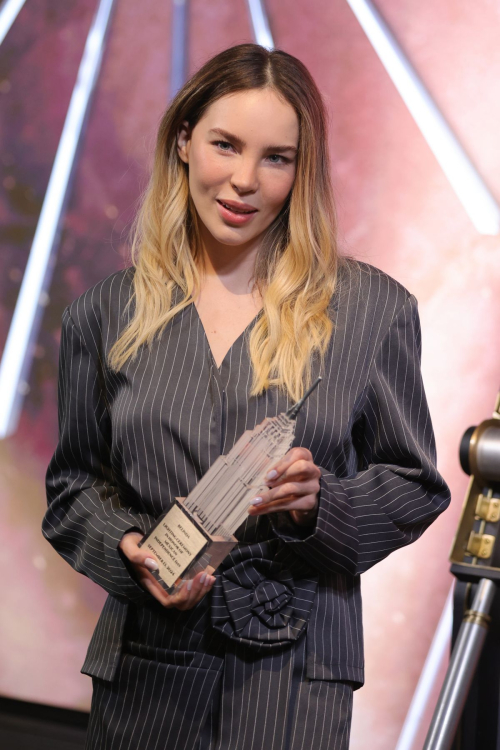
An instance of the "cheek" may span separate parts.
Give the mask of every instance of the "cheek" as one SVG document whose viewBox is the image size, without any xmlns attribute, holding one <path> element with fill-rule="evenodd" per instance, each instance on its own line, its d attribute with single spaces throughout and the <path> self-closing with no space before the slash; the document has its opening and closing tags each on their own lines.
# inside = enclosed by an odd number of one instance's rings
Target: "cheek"
<svg viewBox="0 0 500 750">
<path fill-rule="evenodd" d="M 279 208 L 283 205 L 292 188 L 294 180 L 294 172 L 283 172 L 269 175 L 261 182 L 261 188 L 264 205 L 267 205 L 272 210 Z"/>
<path fill-rule="evenodd" d="M 196 164 L 196 170 L 190 170 L 190 180 L 192 189 L 206 190 L 214 186 L 217 186 L 226 179 L 227 174 L 227 169 L 220 158 L 219 159 L 209 152 L 201 151 L 191 163 Z"/>
</svg>

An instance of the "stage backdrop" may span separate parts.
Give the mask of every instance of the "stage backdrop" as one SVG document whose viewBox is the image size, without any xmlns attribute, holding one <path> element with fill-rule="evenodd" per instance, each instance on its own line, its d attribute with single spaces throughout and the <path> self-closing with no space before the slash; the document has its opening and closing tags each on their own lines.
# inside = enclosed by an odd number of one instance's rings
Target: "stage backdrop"
<svg viewBox="0 0 500 750">
<path fill-rule="evenodd" d="M 393 750 L 451 584 L 447 558 L 467 483 L 456 456 L 462 431 L 490 415 L 499 383 L 499 237 L 482 235 L 471 221 L 346 0 L 267 0 L 266 5 L 275 45 L 299 57 L 307 65 L 323 94 L 330 114 L 330 147 L 343 249 L 389 272 L 419 299 L 423 338 L 423 373 L 437 440 L 439 467 L 452 489 L 452 504 L 417 544 L 394 554 L 363 576 L 367 685 L 356 694 L 351 748 Z M 70 568 L 43 539 L 39 526 L 45 509 L 44 474 L 57 439 L 57 364 L 61 314 L 65 306 L 94 283 L 125 265 L 127 231 L 148 172 L 156 128 L 169 96 L 171 41 L 171 4 L 154 0 L 118 0 L 64 221 L 50 293 L 38 339 L 20 422 L 14 435 L 0 442 L 1 546 L 0 694 L 6 696 L 73 708 L 89 708 L 92 681 L 78 672 L 105 596 L 102 590 Z M 85 41 L 97 3 L 90 0 L 28 0 L 0 48 L 1 258 L 0 350 L 4 347 Z M 493 194 L 500 201 L 499 96 L 500 62 L 498 5 L 488 0 L 438 0 L 424 5 L 416 0 L 377 0 L 377 5 L 418 74 Z M 192 0 L 189 9 L 189 74 L 217 51 L 253 38 L 245 0 Z"/>
</svg>

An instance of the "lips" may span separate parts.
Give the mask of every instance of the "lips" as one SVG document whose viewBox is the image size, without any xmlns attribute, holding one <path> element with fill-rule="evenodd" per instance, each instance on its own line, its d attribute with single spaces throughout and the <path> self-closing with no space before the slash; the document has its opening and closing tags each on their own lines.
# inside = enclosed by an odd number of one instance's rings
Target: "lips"
<svg viewBox="0 0 500 750">
<path fill-rule="evenodd" d="M 241 204 L 241 208 L 237 203 L 232 202 L 228 202 L 217 199 L 217 203 L 218 202 L 228 210 L 236 214 L 247 214 L 256 213 L 257 209 L 249 207 L 248 204 Z"/>
</svg>

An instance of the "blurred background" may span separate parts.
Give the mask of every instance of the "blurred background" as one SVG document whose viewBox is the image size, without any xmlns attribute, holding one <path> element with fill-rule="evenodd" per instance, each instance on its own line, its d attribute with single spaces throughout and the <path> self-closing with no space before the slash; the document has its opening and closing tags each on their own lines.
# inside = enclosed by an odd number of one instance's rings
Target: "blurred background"
<svg viewBox="0 0 500 750">
<path fill-rule="evenodd" d="M 490 416 L 499 384 L 500 274 L 499 250 L 500 152 L 499 142 L 500 6 L 493 0 L 432 0 L 376 0 L 376 4 L 343 0 L 267 0 L 261 4 L 236 0 L 190 0 L 189 4 L 156 0 L 101 2 L 97 0 L 7 0 L 0 8 L 0 118 L 0 350 L 4 358 L 31 252 L 46 243 L 48 253 L 36 272 L 42 281 L 24 293 L 36 303 L 32 325 L 25 310 L 23 319 L 32 336 L 22 352 L 15 399 L 20 412 L 7 414 L 0 450 L 0 564 L 0 696 L 70 709 L 89 710 L 92 680 L 79 671 L 106 594 L 64 562 L 42 537 L 40 526 L 46 505 L 44 475 L 57 440 L 57 371 L 61 313 L 71 301 L 102 278 L 127 265 L 127 233 L 148 175 L 158 122 L 178 84 L 218 51 L 244 41 L 269 42 L 301 59 L 315 79 L 328 107 L 331 165 L 339 218 L 340 244 L 345 251 L 390 273 L 418 298 L 423 336 L 423 374 L 437 441 L 438 466 L 452 490 L 452 504 L 416 544 L 395 553 L 362 576 L 367 683 L 355 696 L 351 749 L 390 750 L 396 746 L 452 584 L 448 555 L 468 481 L 458 462 L 458 444 L 464 429 Z M 56 192 L 55 160 L 60 144 L 76 84 L 83 79 L 82 59 L 100 42 L 101 60 L 94 58 L 95 87 L 84 108 L 72 155 L 64 158 L 73 165 L 62 193 L 59 228 L 53 237 L 39 223 L 50 180 Z M 420 748 L 446 665 L 446 640 L 436 649 L 435 671 L 414 746 Z M 108 33 L 99 40 L 95 25 L 98 8 Z M 0 390 L 4 411 L 10 408 L 8 388 Z M 56 198 L 44 204 L 46 214 L 57 205 Z"/>
</svg>

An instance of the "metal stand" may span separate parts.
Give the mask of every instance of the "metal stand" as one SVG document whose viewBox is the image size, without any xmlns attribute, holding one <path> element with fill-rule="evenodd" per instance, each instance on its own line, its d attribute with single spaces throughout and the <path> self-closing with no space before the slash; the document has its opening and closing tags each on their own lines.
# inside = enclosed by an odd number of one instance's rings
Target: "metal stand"
<svg viewBox="0 0 500 750">
<path fill-rule="evenodd" d="M 452 574 L 460 581 L 478 584 L 471 609 L 466 611 L 457 636 L 450 663 L 427 736 L 423 750 L 450 750 L 454 740 L 468 695 L 487 635 L 496 587 L 500 581 L 500 525 L 500 397 L 499 391 L 492 417 L 469 429 L 463 435 L 460 445 L 460 462 L 464 472 L 471 477 L 450 556 Z M 479 745 L 474 744 L 474 750 L 479 750 Z"/>
<path fill-rule="evenodd" d="M 449 750 L 452 744 L 487 633 L 490 620 L 489 614 L 496 590 L 495 582 L 487 578 L 481 578 L 471 609 L 466 612 L 453 651 L 450 663 L 423 750 Z"/>
</svg>

